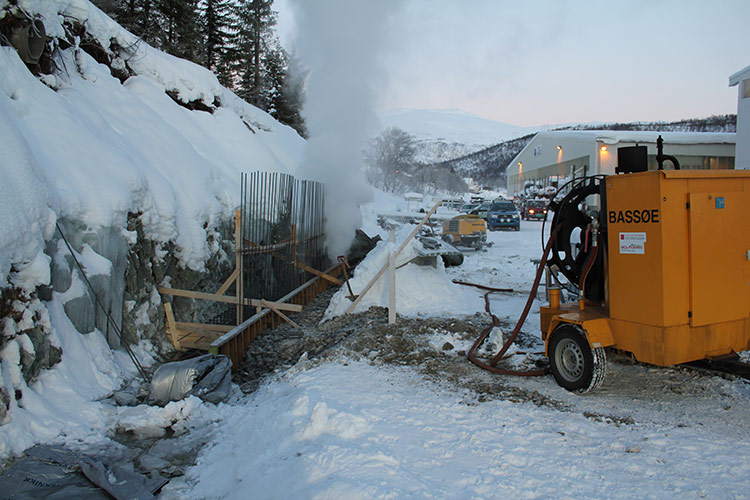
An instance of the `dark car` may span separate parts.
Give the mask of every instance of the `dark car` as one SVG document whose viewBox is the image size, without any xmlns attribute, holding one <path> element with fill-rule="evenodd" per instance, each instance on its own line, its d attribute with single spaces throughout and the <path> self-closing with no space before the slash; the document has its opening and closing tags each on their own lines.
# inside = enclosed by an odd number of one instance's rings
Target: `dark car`
<svg viewBox="0 0 750 500">
<path fill-rule="evenodd" d="M 491 203 L 487 216 L 487 225 L 490 230 L 494 230 L 506 228 L 520 231 L 520 215 L 514 204 L 510 201 L 504 200 L 498 200 Z"/>
<path fill-rule="evenodd" d="M 544 219 L 547 213 L 547 200 L 529 200 L 525 205 L 523 212 L 523 216 L 524 220 L 530 220 L 534 219 L 539 220 Z"/>
</svg>

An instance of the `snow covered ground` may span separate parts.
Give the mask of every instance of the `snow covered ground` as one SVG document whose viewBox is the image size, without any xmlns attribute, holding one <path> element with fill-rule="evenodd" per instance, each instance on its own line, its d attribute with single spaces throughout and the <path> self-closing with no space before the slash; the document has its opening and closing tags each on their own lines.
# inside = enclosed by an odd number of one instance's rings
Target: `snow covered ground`
<svg viewBox="0 0 750 500">
<path fill-rule="evenodd" d="M 436 346 L 449 339 L 456 347 L 446 359 L 478 384 L 467 385 L 437 376 L 426 377 L 418 369 L 373 362 L 347 352 L 317 360 L 301 360 L 293 369 L 273 375 L 255 392 L 216 406 L 191 398 L 159 408 L 146 406 L 122 407 L 109 400 L 57 402 L 57 415 L 40 414 L 35 402 L 26 413 L 0 429 L 0 439 L 61 442 L 74 449 L 97 449 L 125 456 L 122 446 L 110 440 L 116 431 L 127 431 L 138 439 L 159 439 L 174 454 L 198 454 L 196 463 L 171 480 L 158 497 L 163 499 L 204 498 L 552 498 L 744 498 L 750 483 L 750 449 L 748 445 L 750 386 L 745 381 L 725 379 L 676 368 L 665 369 L 612 361 L 608 377 L 600 390 L 583 398 L 559 388 L 551 377 L 528 379 L 494 376 L 471 365 L 458 351 L 467 349 L 474 335 L 435 337 Z M 459 317 L 483 311 L 480 292 L 450 283 L 453 278 L 519 290 L 511 294 L 495 294 L 491 305 L 504 324 L 512 324 L 520 310 L 534 272 L 533 260 L 540 252 L 540 222 L 526 222 L 520 232 L 490 232 L 491 248 L 467 254 L 464 265 L 446 270 L 407 265 L 397 272 L 399 314 L 423 315 L 415 290 L 430 288 L 429 314 Z M 86 349 L 65 349 L 64 361 L 28 390 L 40 397 L 92 378 L 98 380 L 98 399 L 110 392 L 116 359 L 98 360 L 87 377 L 80 376 L 93 344 Z M 538 300 L 523 331 L 538 339 Z"/>
<path fill-rule="evenodd" d="M 750 408 L 750 386 L 745 382 L 700 375 L 682 369 L 664 369 L 611 362 L 609 376 L 600 391 L 583 397 L 565 392 L 549 377 L 530 379 L 496 377 L 483 372 L 476 376 L 538 394 L 547 404 L 490 399 L 473 391 L 424 379 L 415 370 L 343 358 L 312 365 L 306 362 L 263 385 L 261 389 L 232 405 L 220 405 L 212 414 L 219 427 L 214 440 L 201 453 L 195 467 L 167 486 L 161 498 L 566 498 L 744 498 L 750 482 L 747 412 Z M 463 266 L 449 270 L 448 276 L 527 291 L 535 267 L 528 260 L 539 255 L 539 223 L 529 222 L 520 233 L 490 233 L 494 245 L 486 251 L 468 255 Z M 446 314 L 470 314 L 484 306 L 479 299 L 460 296 L 446 284 L 443 308 Z M 517 294 L 493 299 L 493 310 L 514 319 L 523 301 Z M 539 319 L 533 314 L 524 330 L 536 334 Z M 457 356 L 455 363 L 469 363 Z"/>
<path fill-rule="evenodd" d="M 749 428 L 750 386 L 744 381 L 710 376 L 679 368 L 661 369 L 613 360 L 607 380 L 597 392 L 583 397 L 564 392 L 550 377 L 527 379 L 494 376 L 472 366 L 463 355 L 477 332 L 418 331 L 414 326 L 431 318 L 475 318 L 485 310 L 481 292 L 451 283 L 456 279 L 516 290 L 492 297 L 492 307 L 506 331 L 521 311 L 541 248 L 540 223 L 529 222 L 518 232 L 489 233 L 491 248 L 467 254 L 462 266 L 448 269 L 406 265 L 397 272 L 397 307 L 406 328 L 398 335 L 421 340 L 412 347 L 430 349 L 445 370 L 428 374 L 418 365 L 398 366 L 343 347 L 270 376 L 255 392 L 243 396 L 238 389 L 228 402 L 213 406 L 193 397 L 161 407 L 133 405 L 112 393 L 138 384 L 136 373 L 125 354 L 111 351 L 101 331 L 80 334 L 65 314 L 59 293 L 46 303 L 34 302 L 18 326 L 20 332 L 38 323 L 50 331 L 54 346 L 62 348 L 62 361 L 28 386 L 21 375 L 19 359 L 33 349 L 27 336 L 17 336 L 2 350 L 1 380 L 13 393 L 8 422 L 0 426 L 0 459 L 17 456 L 36 443 L 53 443 L 129 463 L 131 449 L 148 442 L 151 451 L 133 466 L 174 476 L 159 496 L 165 499 L 263 498 L 324 499 L 379 498 L 744 498 L 750 486 Z M 177 241 L 185 265 L 199 270 L 206 258 L 206 228 L 237 206 L 236 179 L 251 157 L 254 167 L 293 173 L 303 157 L 304 140 L 224 90 L 210 73 L 140 45 L 133 76 L 123 85 L 87 54 L 71 49 L 60 50 L 58 64 L 70 70 L 53 77 L 33 78 L 10 48 L 0 46 L 0 173 L 0 277 L 30 290 L 49 281 L 49 262 L 42 249 L 60 218 L 79 220 L 91 227 L 122 226 L 129 212 L 143 211 L 149 235 L 159 241 Z M 87 30 L 107 48 L 114 37 L 122 47 L 131 45 L 131 38 L 85 0 L 18 0 L 19 6 L 44 14 L 48 34 L 62 35 L 65 15 L 87 22 Z M 527 344 L 512 361 L 522 365 L 539 352 L 537 302 L 523 331 Z M 384 241 L 354 273 L 355 294 L 382 264 L 388 244 Z M 374 203 L 362 208 L 365 232 L 376 233 L 375 212 L 396 209 L 394 198 L 376 192 Z M 223 103 L 213 114 L 186 110 L 166 96 L 166 90 L 211 104 L 217 96 Z M 381 282 L 362 307 L 385 305 L 385 288 Z M 146 341 L 136 348 L 141 362 L 153 361 Z M 332 298 L 330 315 L 340 314 L 343 291 Z"/>
</svg>

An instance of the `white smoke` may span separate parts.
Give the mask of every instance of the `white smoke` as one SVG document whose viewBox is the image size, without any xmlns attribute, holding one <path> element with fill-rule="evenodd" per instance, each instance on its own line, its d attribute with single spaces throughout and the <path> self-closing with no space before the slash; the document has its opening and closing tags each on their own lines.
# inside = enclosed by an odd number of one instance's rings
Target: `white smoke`
<svg viewBox="0 0 750 500">
<path fill-rule="evenodd" d="M 383 88 L 383 77 L 378 64 L 378 51 L 382 47 L 389 15 L 394 12 L 397 2 L 386 0 L 293 0 L 292 5 L 297 28 L 296 51 L 309 71 L 306 100 L 303 112 L 310 136 L 301 170 L 303 176 L 324 182 L 326 186 L 326 230 L 329 255 L 334 256 L 345 253 L 362 221 L 359 206 L 372 198 L 371 189 L 364 180 L 362 150 L 378 124 L 375 112 L 376 89 Z"/>
</svg>

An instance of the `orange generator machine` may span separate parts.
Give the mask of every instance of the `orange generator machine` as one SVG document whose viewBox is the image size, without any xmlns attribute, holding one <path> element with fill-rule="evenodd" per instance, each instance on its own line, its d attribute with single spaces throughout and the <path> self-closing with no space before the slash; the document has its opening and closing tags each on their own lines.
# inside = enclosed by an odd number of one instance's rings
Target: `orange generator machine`
<svg viewBox="0 0 750 500">
<path fill-rule="evenodd" d="M 619 148 L 617 175 L 586 177 L 573 182 L 564 197 L 550 206 L 554 211 L 547 264 L 553 276 L 562 273 L 568 283 L 557 280 L 559 285 L 574 288 L 579 300 L 561 304 L 559 286 L 549 287 L 549 304 L 541 308 L 541 328 L 551 371 L 560 386 L 582 394 L 598 387 L 605 377 L 607 360 L 604 349 L 611 348 L 631 354 L 637 361 L 665 366 L 707 359 L 722 359 L 750 348 L 750 171 L 719 170 L 681 171 L 677 159 L 662 154 L 661 136 L 657 142 L 658 170 L 648 171 L 646 146 Z M 663 170 L 663 160 L 669 160 L 675 169 Z"/>
</svg>

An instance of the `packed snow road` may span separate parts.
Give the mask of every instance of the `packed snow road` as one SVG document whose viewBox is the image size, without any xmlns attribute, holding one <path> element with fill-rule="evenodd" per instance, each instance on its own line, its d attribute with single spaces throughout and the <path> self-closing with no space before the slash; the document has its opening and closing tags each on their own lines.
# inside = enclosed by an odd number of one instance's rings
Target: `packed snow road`
<svg viewBox="0 0 750 500">
<path fill-rule="evenodd" d="M 464 265 L 446 270 L 404 266 L 397 277 L 399 317 L 397 325 L 387 326 L 385 309 L 375 308 L 349 316 L 334 317 L 321 324 L 316 317 L 304 320 L 300 337 L 314 346 L 292 367 L 275 366 L 275 372 L 231 403 L 188 410 L 175 443 L 209 442 L 198 454 L 197 463 L 165 487 L 159 498 L 594 498 L 745 498 L 750 484 L 749 414 L 750 386 L 745 381 L 677 368 L 649 367 L 618 358 L 610 359 L 608 376 L 600 390 L 585 396 L 574 395 L 557 386 L 551 376 L 532 378 L 501 377 L 483 371 L 466 361 L 465 352 L 487 322 L 481 292 L 450 283 L 456 279 L 517 290 L 513 293 L 493 294 L 491 304 L 504 332 L 510 332 L 528 292 L 540 251 L 540 223 L 525 222 L 520 232 L 489 233 L 492 247 L 466 255 Z M 516 367 L 533 367 L 541 356 L 537 300 L 510 363 Z M 440 283 L 443 289 L 425 291 L 434 304 L 420 304 L 419 289 Z M 334 309 L 340 294 L 334 295 L 327 314 Z"/>
</svg>

